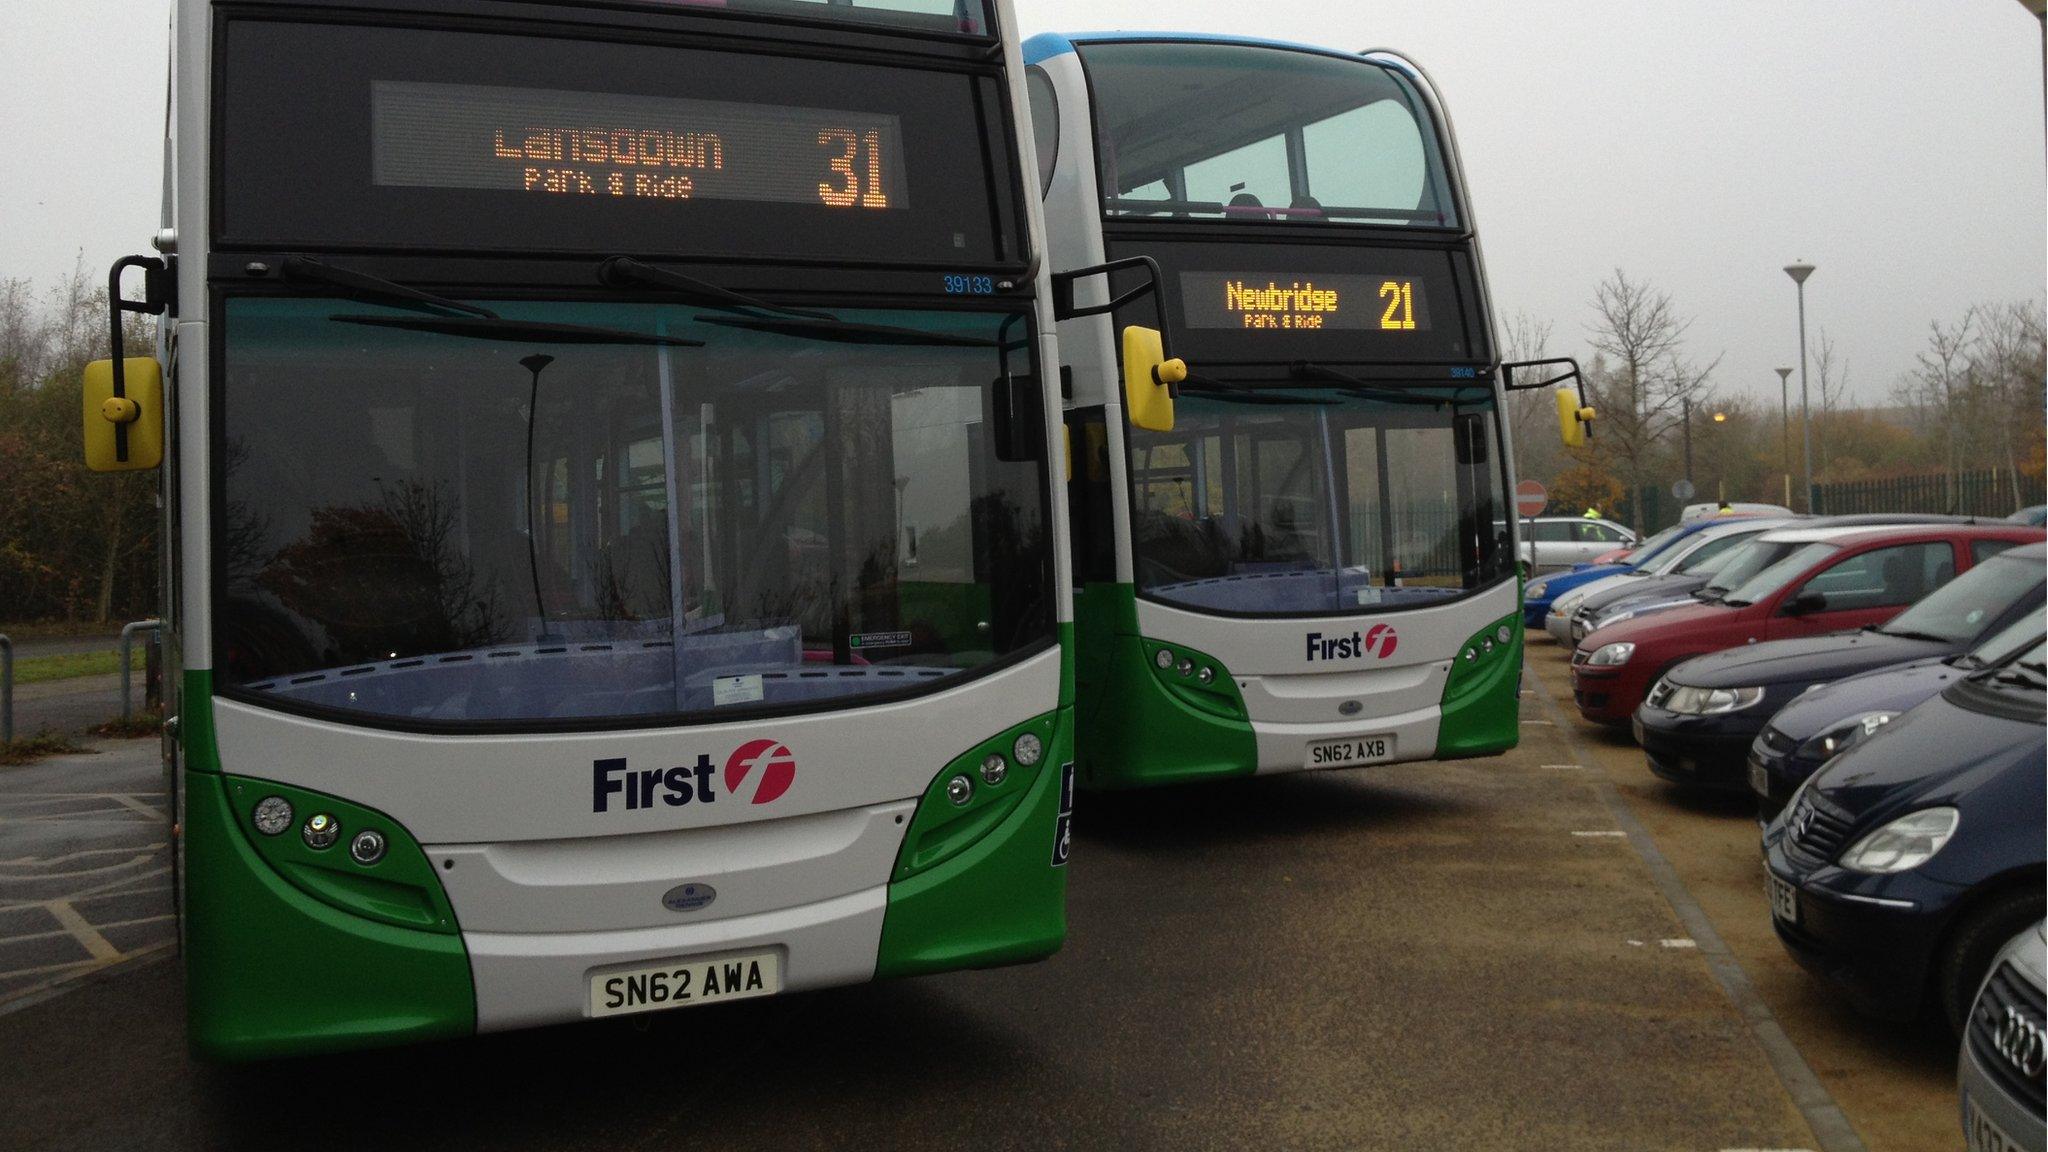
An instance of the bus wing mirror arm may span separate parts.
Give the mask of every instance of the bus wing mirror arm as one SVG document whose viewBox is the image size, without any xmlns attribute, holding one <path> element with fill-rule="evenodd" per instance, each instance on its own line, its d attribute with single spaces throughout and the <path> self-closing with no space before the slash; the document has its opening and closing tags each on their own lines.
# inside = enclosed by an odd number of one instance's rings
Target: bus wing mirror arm
<svg viewBox="0 0 2048 1152">
<path fill-rule="evenodd" d="M 1149 256 L 1137 256 L 1108 262 L 1103 264 L 1052 274 L 1055 318 L 1062 321 L 1117 312 L 1148 295 L 1152 297 L 1157 327 L 1162 336 L 1164 355 L 1173 359 L 1170 332 L 1163 299 L 1162 274 L 1156 260 Z M 1101 305 L 1080 306 L 1075 303 L 1075 288 L 1080 280 L 1096 276 L 1105 276 L 1128 269 L 1143 269 L 1146 278 L 1143 283 Z"/>
<path fill-rule="evenodd" d="M 124 353 L 123 313 L 158 315 L 175 312 L 175 267 L 169 260 L 140 255 L 123 257 L 112 264 L 108 279 L 108 295 L 111 359 L 87 366 L 86 430 L 88 464 L 100 472 L 154 467 L 161 451 L 161 382 L 154 359 L 131 367 Z M 138 267 L 145 271 L 144 297 L 139 300 L 126 299 L 121 288 L 125 271 Z M 149 368 L 151 379 L 134 382 L 141 399 L 131 398 L 130 372 Z M 131 425 L 146 441 L 137 459 L 131 460 Z"/>
</svg>

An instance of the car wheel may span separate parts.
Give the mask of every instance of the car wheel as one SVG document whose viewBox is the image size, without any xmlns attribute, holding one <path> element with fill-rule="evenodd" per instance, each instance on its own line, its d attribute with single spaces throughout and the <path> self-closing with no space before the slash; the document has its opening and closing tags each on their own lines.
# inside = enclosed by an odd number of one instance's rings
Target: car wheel
<svg viewBox="0 0 2048 1152">
<path fill-rule="evenodd" d="M 2017 891 L 2000 895 L 1970 912 L 1949 937 L 1936 964 L 1935 1006 L 1955 1036 L 1962 1037 L 1977 992 L 1999 950 L 2017 933 L 2043 919 L 2048 900 L 2040 891 Z"/>
</svg>

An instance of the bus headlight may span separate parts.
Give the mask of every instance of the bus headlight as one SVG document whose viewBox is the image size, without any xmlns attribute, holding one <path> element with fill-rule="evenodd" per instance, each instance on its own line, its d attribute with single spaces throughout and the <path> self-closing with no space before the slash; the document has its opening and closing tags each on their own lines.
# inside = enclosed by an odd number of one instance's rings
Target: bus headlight
<svg viewBox="0 0 2048 1152">
<path fill-rule="evenodd" d="M 1632 658 L 1636 645 L 1629 642 L 1607 644 L 1595 651 L 1586 662 L 1589 666 L 1617 666 L 1625 664 Z"/>
<path fill-rule="evenodd" d="M 1013 753 L 1018 762 L 1025 767 L 1035 767 L 1043 757 L 1044 750 L 1041 738 L 1034 733 L 1026 732 L 1019 736 L 1013 746 Z"/>
<path fill-rule="evenodd" d="M 309 818 L 301 829 L 302 839 L 308 847 L 317 850 L 323 850 L 332 846 L 339 837 L 341 830 L 340 822 L 327 813 L 317 813 Z"/>
<path fill-rule="evenodd" d="M 1001 753 L 990 753 L 980 765 L 979 774 L 986 785 L 993 787 L 1000 784 L 1007 776 L 1007 763 Z"/>
<path fill-rule="evenodd" d="M 1861 840 L 1844 853 L 1839 862 L 1843 868 L 1870 874 L 1889 874 L 1907 871 L 1922 865 L 1940 851 L 1953 836 L 1959 823 L 1959 812 L 1956 808 L 1942 807 L 1923 810 L 1894 820 Z"/>
<path fill-rule="evenodd" d="M 267 836 L 280 835 L 291 826 L 294 814 L 291 804 L 283 797 L 272 795 L 260 801 L 253 811 L 252 818 L 257 830 Z"/>
</svg>

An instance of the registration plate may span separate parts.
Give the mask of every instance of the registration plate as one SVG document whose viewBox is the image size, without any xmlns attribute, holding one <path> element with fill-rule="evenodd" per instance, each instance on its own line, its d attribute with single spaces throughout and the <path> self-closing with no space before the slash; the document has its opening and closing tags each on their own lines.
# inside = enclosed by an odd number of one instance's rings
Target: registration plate
<svg viewBox="0 0 2048 1152">
<path fill-rule="evenodd" d="M 1799 919 L 1798 892 L 1796 887 L 1773 874 L 1767 873 L 1767 890 L 1772 916 L 1790 925 L 1796 925 Z"/>
<path fill-rule="evenodd" d="M 781 990 L 780 953 L 773 951 L 668 960 L 629 969 L 595 973 L 590 976 L 590 1015 L 594 1017 L 646 1012 L 773 995 Z"/>
<path fill-rule="evenodd" d="M 1639 746 L 1643 744 L 1644 740 L 1645 731 L 1643 723 L 1639 717 L 1632 717 L 1631 722 L 1632 735 L 1635 741 Z"/>
<path fill-rule="evenodd" d="M 1311 769 L 1353 766 L 1385 762 L 1394 756 L 1394 737 L 1390 735 L 1372 735 L 1351 739 L 1316 742 L 1308 746 L 1304 766 Z"/>
<path fill-rule="evenodd" d="M 1748 780 L 1753 793 L 1761 798 L 1769 799 L 1769 777 L 1765 764 L 1752 756 L 1748 761 Z"/>
<path fill-rule="evenodd" d="M 1967 1117 L 1966 1134 L 1969 1152 L 2023 1152 L 2023 1145 L 2007 1133 L 1981 1111 L 1975 1100 L 1965 1095 Z"/>
</svg>

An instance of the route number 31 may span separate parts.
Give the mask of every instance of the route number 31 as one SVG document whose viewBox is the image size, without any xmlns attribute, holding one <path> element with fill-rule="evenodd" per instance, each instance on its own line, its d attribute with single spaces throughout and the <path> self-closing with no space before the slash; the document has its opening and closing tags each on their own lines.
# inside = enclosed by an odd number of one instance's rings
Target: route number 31
<svg viewBox="0 0 2048 1152">
<path fill-rule="evenodd" d="M 818 133 L 818 144 L 840 150 L 841 154 L 830 159 L 830 169 L 837 181 L 818 184 L 819 197 L 828 206 L 885 209 L 890 207 L 882 176 L 881 133 L 873 129 L 862 134 L 851 130 L 823 130 Z"/>
</svg>

